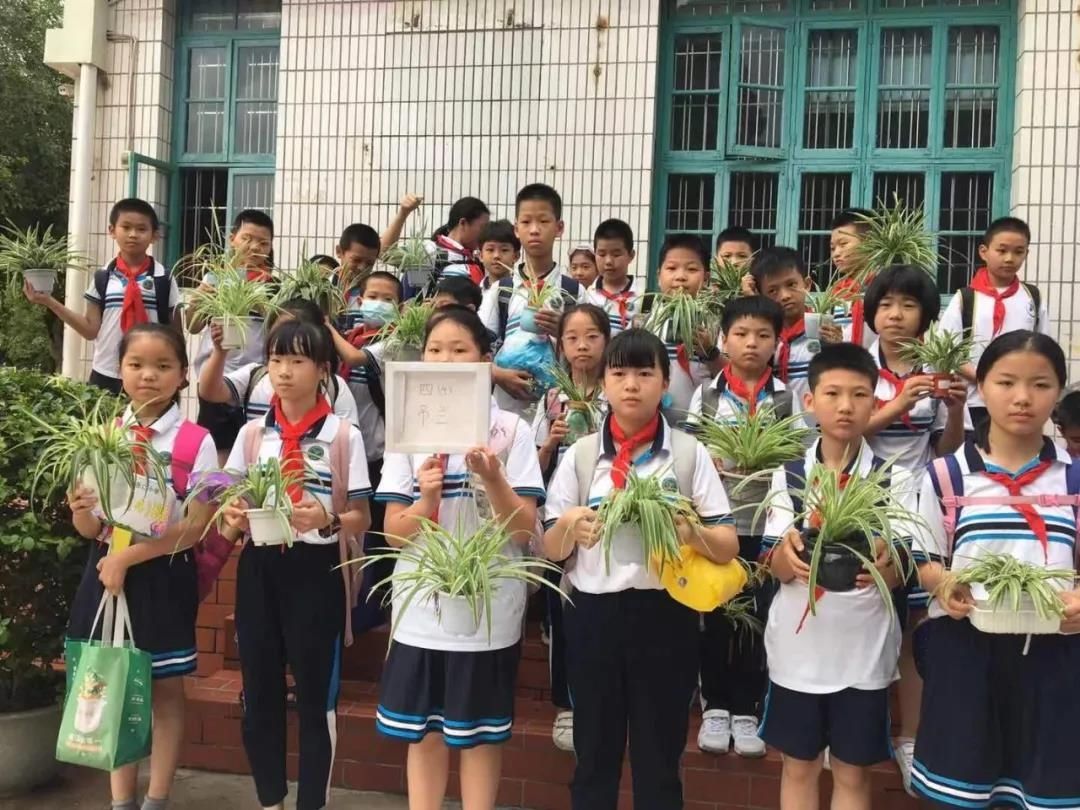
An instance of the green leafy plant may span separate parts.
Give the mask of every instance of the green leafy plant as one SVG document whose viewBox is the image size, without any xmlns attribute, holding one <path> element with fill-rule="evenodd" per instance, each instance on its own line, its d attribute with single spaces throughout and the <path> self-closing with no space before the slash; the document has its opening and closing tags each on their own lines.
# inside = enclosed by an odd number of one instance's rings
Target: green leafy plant
<svg viewBox="0 0 1080 810">
<path fill-rule="evenodd" d="M 70 491 L 78 484 L 95 486 L 99 493 L 100 508 L 109 522 L 116 523 L 115 507 L 129 507 L 136 491 L 137 467 L 143 470 L 142 477 L 153 491 L 164 496 L 168 489 L 169 463 L 165 456 L 146 443 L 132 439 L 129 430 L 130 422 L 123 419 L 124 403 L 108 395 L 102 395 L 91 404 L 80 397 L 61 419 L 46 420 L 33 409 L 27 409 L 25 415 L 34 426 L 26 441 L 41 448 L 34 469 L 31 494 L 61 486 Z"/>
<path fill-rule="evenodd" d="M 703 290 L 695 296 L 679 290 L 669 294 L 661 293 L 652 293 L 649 298 L 649 308 L 644 328 L 665 339 L 687 347 L 690 353 L 697 344 L 697 333 L 702 330 L 715 334 L 719 328 L 719 309 L 718 298 L 707 290 Z"/>
<path fill-rule="evenodd" d="M 556 364 L 549 367 L 549 372 L 555 383 L 554 387 L 567 399 L 568 412 L 566 416 L 567 425 L 570 431 L 566 439 L 566 444 L 571 444 L 582 436 L 595 431 L 600 423 L 601 415 L 600 398 L 601 390 L 599 384 L 590 385 L 578 383 L 570 372 L 561 364 Z"/>
<path fill-rule="evenodd" d="M 861 276 L 872 275 L 894 264 L 912 265 L 930 274 L 935 274 L 939 259 L 936 237 L 927 228 L 923 208 L 907 208 L 895 193 L 893 207 L 887 207 L 882 201 L 872 215 L 861 216 L 866 228 L 854 252 L 855 263 L 862 269 Z"/>
<path fill-rule="evenodd" d="M 413 602 L 433 599 L 438 611 L 440 598 L 460 598 L 466 601 L 473 617 L 478 625 L 482 614 L 485 618 L 488 636 L 491 632 L 493 594 L 500 582 L 521 582 L 558 590 L 557 586 L 543 576 L 542 572 L 559 572 L 559 568 L 548 561 L 507 551 L 511 536 L 508 528 L 512 515 L 501 521 L 494 517 L 484 520 L 471 532 L 454 531 L 426 518 L 417 518 L 418 530 L 412 538 L 396 538 L 404 544 L 400 547 L 377 550 L 347 564 L 358 564 L 362 568 L 383 563 L 404 563 L 390 575 L 375 585 L 371 592 L 379 592 L 386 584 L 393 587 L 385 592 L 384 601 L 388 601 L 395 592 L 401 599 L 401 608 L 394 617 L 394 630 Z"/>
<path fill-rule="evenodd" d="M 786 462 L 801 458 L 805 452 L 805 441 L 812 431 L 806 426 L 801 414 L 794 414 L 782 419 L 777 418 L 772 408 L 762 407 L 751 413 L 747 410 L 741 411 L 731 423 L 721 423 L 711 419 L 700 419 L 694 432 L 712 457 L 724 461 L 726 470 L 730 464 L 730 471 L 742 474 L 773 470 Z"/>
<path fill-rule="evenodd" d="M 201 286 L 192 291 L 185 307 L 186 316 L 190 319 L 218 322 L 224 329 L 237 329 L 242 335 L 246 334 L 253 314 L 265 317 L 278 311 L 279 305 L 269 285 L 262 281 L 249 280 L 245 270 L 223 264 L 212 273 L 214 280 L 213 286 Z"/>
<path fill-rule="evenodd" d="M 425 235 L 425 227 L 422 222 L 418 228 L 409 236 L 396 242 L 384 250 L 380 257 L 381 262 L 402 271 L 413 270 L 430 270 L 434 268 L 435 260 L 428 248 L 428 241 Z"/>
<path fill-rule="evenodd" d="M 64 673 L 53 665 L 62 658 L 64 639 L 73 601 L 91 543 L 76 535 L 66 503 L 66 480 L 34 480 L 35 467 L 41 447 L 25 440 L 40 429 L 30 413 L 49 424 L 58 424 L 98 404 L 102 392 L 85 384 L 25 370 L 0 367 L 0 400 L 6 404 L 0 416 L 0 713 L 32 710 L 55 704 L 63 692 Z"/>
<path fill-rule="evenodd" d="M 600 503 L 597 512 L 597 520 L 601 528 L 599 541 L 609 567 L 613 541 L 619 529 L 627 525 L 636 526 L 640 535 L 645 559 L 662 571 L 665 565 L 680 561 L 681 553 L 676 520 L 683 517 L 694 530 L 700 530 L 702 523 L 690 499 L 676 490 L 668 491 L 663 488 L 664 470 L 649 476 L 639 476 L 633 468 L 628 473 L 625 488 L 611 490 Z"/>
<path fill-rule="evenodd" d="M 376 338 L 385 346 L 385 353 L 388 359 L 399 359 L 410 354 L 422 351 L 424 335 L 427 322 L 435 310 L 434 304 L 417 299 L 403 306 L 395 320 L 384 325 Z"/>
<path fill-rule="evenodd" d="M 991 609 L 1021 610 L 1024 597 L 1028 598 L 1039 617 L 1044 619 L 1063 618 L 1065 607 L 1060 595 L 1061 589 L 1070 587 L 1077 572 L 1071 569 L 1050 569 L 1021 561 L 1010 555 L 989 553 L 981 555 L 967 566 L 952 575 L 954 582 L 967 585 L 980 584 L 985 587 Z"/>
<path fill-rule="evenodd" d="M 952 332 L 941 329 L 937 324 L 932 324 L 921 339 L 917 338 L 903 341 L 900 354 L 902 359 L 917 366 L 944 374 L 957 375 L 962 367 L 971 362 L 974 340 L 971 330 L 960 332 Z"/>
<path fill-rule="evenodd" d="M 227 470 L 203 478 L 192 487 L 185 500 L 185 506 L 197 500 L 211 500 L 218 505 L 207 526 L 215 524 L 222 529 L 225 510 L 236 501 L 244 501 L 249 509 L 268 510 L 273 511 L 286 538 L 286 544 L 292 546 L 293 534 L 289 521 L 292 511 L 292 503 L 289 493 L 290 488 L 304 484 L 305 473 L 287 473 L 283 468 L 279 459 L 273 458 L 249 466 L 246 470 Z"/>
<path fill-rule="evenodd" d="M 278 293 L 274 298 L 275 305 L 279 307 L 289 300 L 298 298 L 310 301 L 316 304 L 322 312 L 332 318 L 337 317 L 346 307 L 343 291 L 335 282 L 331 273 L 322 265 L 303 259 L 295 269 L 283 271 L 278 275 L 279 283 Z M 302 249 L 306 253 L 306 247 Z"/>
<path fill-rule="evenodd" d="M 740 636 L 758 634 L 762 634 L 764 630 L 764 625 L 762 621 L 755 613 L 756 604 L 753 595 L 743 594 L 721 605 L 719 609 L 734 626 L 736 634 Z"/>
<path fill-rule="evenodd" d="M 718 259 L 714 257 L 710 264 L 710 280 L 709 285 L 711 290 L 720 301 L 724 302 L 742 295 L 742 277 L 748 273 L 748 264 L 737 264 L 727 260 Z"/>
<path fill-rule="evenodd" d="M 833 276 L 824 287 L 808 294 L 807 301 L 811 311 L 826 316 L 831 316 L 840 311 L 845 311 L 851 301 L 851 295 L 845 294 L 840 285 L 842 279 Z"/>
<path fill-rule="evenodd" d="M 10 222 L 0 233 L 0 269 L 6 277 L 6 282 L 13 292 L 21 294 L 24 282 L 23 273 L 32 270 L 50 270 L 60 273 L 70 268 L 85 268 L 88 263 L 86 257 L 71 251 L 66 236 L 53 233 L 52 226 L 42 229 L 40 225 L 34 225 L 21 230 Z"/>
</svg>

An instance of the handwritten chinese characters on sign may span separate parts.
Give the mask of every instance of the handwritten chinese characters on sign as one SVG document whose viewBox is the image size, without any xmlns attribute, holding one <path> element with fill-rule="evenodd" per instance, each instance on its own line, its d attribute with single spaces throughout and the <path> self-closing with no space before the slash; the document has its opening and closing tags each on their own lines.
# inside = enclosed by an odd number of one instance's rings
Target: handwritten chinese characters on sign
<svg viewBox="0 0 1080 810">
<path fill-rule="evenodd" d="M 491 381 L 490 365 L 483 363 L 445 363 L 389 362 L 386 367 L 386 452 L 460 454 L 474 447 L 486 445 L 490 421 Z"/>
</svg>

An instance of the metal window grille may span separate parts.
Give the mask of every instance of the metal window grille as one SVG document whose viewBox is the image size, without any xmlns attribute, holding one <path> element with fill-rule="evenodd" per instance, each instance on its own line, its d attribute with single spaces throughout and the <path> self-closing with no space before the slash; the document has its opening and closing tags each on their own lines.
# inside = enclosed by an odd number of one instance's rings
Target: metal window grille
<svg viewBox="0 0 1080 810">
<path fill-rule="evenodd" d="M 948 41 L 945 108 L 944 146 L 955 148 L 992 148 L 996 142 L 998 85 L 999 79 L 999 29 L 992 26 L 951 27 L 948 32 Z"/>
<path fill-rule="evenodd" d="M 839 173 L 810 173 L 802 175 L 800 185 L 800 195 L 798 248 L 806 264 L 819 283 L 827 282 L 829 273 L 831 225 L 836 215 L 851 205 L 852 176 L 849 172 Z"/>
<path fill-rule="evenodd" d="M 788 0 L 676 0 L 674 5 L 676 16 L 694 18 L 723 17 L 735 14 L 769 14 L 784 13 L 789 7 Z"/>
<path fill-rule="evenodd" d="M 715 179 L 712 175 L 671 175 L 668 182 L 667 231 L 692 231 L 709 233 L 713 230 Z"/>
<path fill-rule="evenodd" d="M 882 0 L 883 9 L 909 9 L 951 7 L 991 7 L 1000 5 L 1002 0 Z"/>
<path fill-rule="evenodd" d="M 190 49 L 188 77 L 186 152 L 193 154 L 223 154 L 225 146 L 226 88 L 228 74 L 227 47 L 194 47 Z"/>
<path fill-rule="evenodd" d="M 676 40 L 671 127 L 671 149 L 679 151 L 692 151 L 713 150 L 717 148 L 720 97 L 722 76 L 722 36 L 682 36 Z"/>
<path fill-rule="evenodd" d="M 782 141 L 782 124 L 784 104 L 785 32 L 780 29 L 746 25 L 741 32 L 739 59 L 736 144 L 741 146 L 779 148 Z"/>
<path fill-rule="evenodd" d="M 850 149 L 854 144 L 855 107 L 855 87 L 858 70 L 857 53 L 857 33 L 853 30 L 811 30 L 807 42 L 807 65 L 803 128 L 803 147 L 811 149 Z"/>
<path fill-rule="evenodd" d="M 246 209 L 255 209 L 272 215 L 274 182 L 274 174 L 270 172 L 265 174 L 254 174 L 250 173 L 234 174 L 232 178 L 232 202 L 230 217 L 234 217 L 239 212 Z"/>
<path fill-rule="evenodd" d="M 877 129 L 877 146 L 881 148 L 900 149 L 924 148 L 928 146 L 930 91 L 932 64 L 932 30 L 928 28 L 890 28 L 881 31 Z"/>
<path fill-rule="evenodd" d="M 279 50 L 277 44 L 237 47 L 237 71 L 235 109 L 236 127 L 234 148 L 236 153 L 270 155 L 274 153 L 276 140 Z"/>
<path fill-rule="evenodd" d="M 191 0 L 187 5 L 187 29 L 192 32 L 203 33 L 238 31 L 256 31 L 279 30 L 281 25 L 281 0 Z"/>
<path fill-rule="evenodd" d="M 199 246 L 207 243 L 225 231 L 227 224 L 226 214 L 228 173 L 226 169 L 193 168 L 180 170 L 182 208 L 179 220 L 180 230 L 180 254 L 188 254 Z"/>
<path fill-rule="evenodd" d="M 941 257 L 938 276 L 939 289 L 944 293 L 949 293 L 966 284 L 971 271 L 978 259 L 977 249 L 982 235 L 990 223 L 992 214 L 994 175 L 989 172 L 943 172 L 941 178 L 939 213 L 939 238 Z"/>
<path fill-rule="evenodd" d="M 728 225 L 737 225 L 751 230 L 758 236 L 759 246 L 764 247 L 775 244 L 778 221 L 777 216 L 779 197 L 779 175 L 771 172 L 732 172 L 730 179 L 728 214 Z"/>
<path fill-rule="evenodd" d="M 810 11 L 857 10 L 859 6 L 858 0 L 811 0 L 810 5 Z"/>
<path fill-rule="evenodd" d="M 873 177 L 873 200 L 876 205 L 885 205 L 892 206 L 897 198 L 903 206 L 911 209 L 925 207 L 926 176 L 922 173 L 902 172 L 876 172 Z"/>
</svg>

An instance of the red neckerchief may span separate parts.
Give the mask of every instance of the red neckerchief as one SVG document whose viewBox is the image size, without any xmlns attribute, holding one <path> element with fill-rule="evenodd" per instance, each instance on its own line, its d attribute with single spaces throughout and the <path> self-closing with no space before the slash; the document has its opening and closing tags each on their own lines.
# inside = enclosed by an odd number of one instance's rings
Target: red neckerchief
<svg viewBox="0 0 1080 810">
<path fill-rule="evenodd" d="M 751 415 L 755 413 L 760 394 L 768 384 L 772 376 L 772 368 L 767 366 L 762 375 L 754 384 L 752 390 L 743 380 L 733 373 L 730 364 L 723 368 L 722 373 L 726 380 L 728 389 L 735 395 L 747 403 L 748 410 Z"/>
<path fill-rule="evenodd" d="M 983 474 L 988 478 L 1006 488 L 1010 496 L 1015 497 L 1023 496 L 1023 488 L 1037 480 L 1053 463 L 1049 460 L 1044 460 L 1034 467 L 1015 477 L 1005 473 L 999 473 L 983 470 Z M 1048 533 L 1045 520 L 1036 510 L 1033 504 L 1013 504 L 1012 507 L 1023 517 L 1038 540 L 1044 553 L 1044 563 L 1048 561 Z"/>
<path fill-rule="evenodd" d="M 256 268 L 249 268 L 246 272 L 246 279 L 250 282 L 268 282 L 272 280 L 272 275 L 268 269 L 261 267 Z"/>
<path fill-rule="evenodd" d="M 611 435 L 617 451 L 610 473 L 614 489 L 624 489 L 631 465 L 634 451 L 640 446 L 652 442 L 656 436 L 659 424 L 659 410 L 646 425 L 636 433 L 631 436 L 627 437 L 613 414 L 610 423 Z"/>
<path fill-rule="evenodd" d="M 621 328 L 625 328 L 629 320 L 629 314 L 628 303 L 634 298 L 633 285 L 633 280 L 629 278 L 626 286 L 621 292 L 615 293 L 611 293 L 606 290 L 603 285 L 603 279 L 601 278 L 596 281 L 596 289 L 604 299 L 615 303 L 618 309 Z"/>
<path fill-rule="evenodd" d="M 815 511 L 810 514 L 807 522 L 811 528 L 821 528 L 821 519 L 819 513 Z M 838 478 L 838 485 L 841 490 L 845 488 L 851 477 L 851 474 L 847 472 L 840 472 Z M 807 617 L 810 612 L 810 605 L 808 601 L 796 630 L 796 635 L 802 630 Z M 815 602 L 820 601 L 828 591 L 819 585 L 815 587 L 814 596 Z"/>
<path fill-rule="evenodd" d="M 442 473 L 445 475 L 447 469 L 449 454 L 438 454 L 437 457 L 440 463 Z M 436 504 L 431 520 L 436 523 L 438 523 L 442 496 L 440 492 L 440 497 Z"/>
<path fill-rule="evenodd" d="M 879 367 L 879 377 L 894 386 L 894 394 L 892 398 L 888 399 L 882 399 L 875 397 L 875 403 L 877 408 L 883 407 L 898 398 L 907 382 L 918 370 L 914 369 L 906 375 L 900 376 L 887 367 L 882 363 Z M 900 417 L 901 421 L 906 425 L 908 429 L 914 431 L 915 428 L 911 419 L 910 412 L 903 412 Z"/>
<path fill-rule="evenodd" d="M 138 475 L 146 475 L 146 448 L 150 446 L 151 440 L 155 430 L 150 426 L 145 426 L 135 422 L 129 428 L 134 438 L 136 443 L 132 445 L 132 450 L 134 461 L 134 472 Z"/>
<path fill-rule="evenodd" d="M 460 263 L 467 268 L 471 280 L 478 285 L 485 279 L 486 273 L 481 263 L 476 260 L 475 251 L 471 251 L 462 244 L 443 234 L 437 234 L 434 240 L 436 246 L 462 257 L 461 261 L 452 263 Z"/>
<path fill-rule="evenodd" d="M 681 344 L 676 345 L 676 346 L 676 359 L 679 366 L 686 374 L 692 378 L 689 356 L 685 346 Z"/>
<path fill-rule="evenodd" d="M 1006 313 L 1005 300 L 1017 293 L 1020 287 L 1019 279 L 1015 278 L 1011 284 L 1004 290 L 997 290 L 991 281 L 987 268 L 983 267 L 976 272 L 971 282 L 971 289 L 989 296 L 994 300 L 992 337 L 996 337 L 1001 331 L 1003 327 Z"/>
<path fill-rule="evenodd" d="M 137 277 L 152 268 L 153 260 L 148 256 L 140 267 L 131 268 L 125 261 L 122 256 L 117 256 L 115 263 L 116 269 L 126 280 L 123 299 L 120 324 L 122 333 L 126 332 L 135 325 L 148 322 L 149 318 L 144 303 L 141 289 Z"/>
<path fill-rule="evenodd" d="M 369 327 L 360 325 L 347 332 L 343 337 L 355 348 L 360 349 L 364 348 L 376 336 L 380 333 L 382 327 Z M 339 375 L 344 378 L 348 379 L 350 368 L 349 364 L 342 360 L 339 367 Z"/>
<path fill-rule="evenodd" d="M 846 300 L 851 303 L 851 313 L 852 324 L 851 343 L 862 346 L 865 327 L 864 301 L 862 297 L 865 287 L 873 280 L 873 276 L 868 276 L 861 282 L 852 277 L 845 277 L 836 283 L 833 290 Z"/>
<path fill-rule="evenodd" d="M 280 453 L 282 472 L 287 476 L 295 477 L 296 483 L 289 486 L 288 493 L 293 503 L 299 503 L 303 495 L 304 462 L 301 446 L 301 441 L 316 423 L 332 413 L 332 408 L 326 397 L 318 396 L 315 406 L 310 410 L 296 423 L 289 422 L 284 414 L 279 397 L 275 394 L 272 398 L 271 405 L 274 410 L 275 422 L 281 437 L 282 448 Z"/>
<path fill-rule="evenodd" d="M 801 318 L 796 323 L 789 327 L 783 327 L 779 337 L 780 345 L 778 351 L 778 365 L 779 369 L 777 375 L 782 382 L 788 384 L 788 373 L 792 343 L 805 334 L 805 319 Z"/>
</svg>

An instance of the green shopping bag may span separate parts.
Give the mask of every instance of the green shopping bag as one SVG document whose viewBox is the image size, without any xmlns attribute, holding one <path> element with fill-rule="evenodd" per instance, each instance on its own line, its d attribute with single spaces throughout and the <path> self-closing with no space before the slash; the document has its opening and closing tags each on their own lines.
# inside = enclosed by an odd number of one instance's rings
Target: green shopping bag
<svg viewBox="0 0 1080 810">
<path fill-rule="evenodd" d="M 149 756 L 151 743 L 151 657 L 134 647 L 125 596 L 113 597 L 106 592 L 99 607 L 91 634 L 92 639 L 103 616 L 101 641 L 69 641 L 66 646 L 67 689 L 62 720 L 55 757 L 60 761 L 110 771 Z"/>
</svg>

